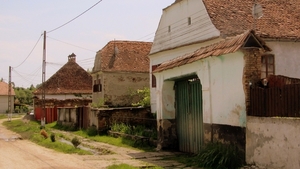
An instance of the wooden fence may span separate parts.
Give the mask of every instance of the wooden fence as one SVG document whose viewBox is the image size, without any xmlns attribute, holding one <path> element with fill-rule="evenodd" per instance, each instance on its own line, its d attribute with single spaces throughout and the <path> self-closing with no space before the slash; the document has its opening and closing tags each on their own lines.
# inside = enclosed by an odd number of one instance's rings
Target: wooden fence
<svg viewBox="0 0 300 169">
<path fill-rule="evenodd" d="M 272 117 L 300 117 L 300 84 L 289 84 L 291 85 L 286 85 L 278 87 L 267 88 L 263 88 L 257 87 L 250 88 L 250 107 L 248 113 L 249 116 Z"/>
</svg>

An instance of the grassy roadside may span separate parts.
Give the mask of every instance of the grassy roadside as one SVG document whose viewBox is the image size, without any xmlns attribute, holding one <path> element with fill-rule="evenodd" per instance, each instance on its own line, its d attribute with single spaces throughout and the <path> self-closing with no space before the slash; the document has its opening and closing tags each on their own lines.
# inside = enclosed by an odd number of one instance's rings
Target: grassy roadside
<svg viewBox="0 0 300 169">
<path fill-rule="evenodd" d="M 26 114 L 24 113 L 13 113 L 12 116 L 12 118 L 19 118 L 24 116 Z M 0 119 L 8 119 L 8 114 L 6 113 L 2 113 L 4 114 L 0 114 Z"/>
<path fill-rule="evenodd" d="M 41 130 L 40 127 L 40 123 L 35 121 L 24 121 L 21 119 L 15 119 L 10 122 L 6 121 L 2 124 L 9 129 L 20 134 L 23 139 L 27 139 L 39 145 L 61 152 L 71 154 L 81 154 L 79 155 L 92 154 L 88 151 L 82 150 L 78 148 L 74 148 L 74 146 L 64 143 L 58 141 L 54 142 L 51 141 L 50 136 L 53 133 L 55 133 L 57 139 L 62 138 L 66 139 L 67 136 L 56 131 L 60 128 L 56 124 L 56 122 L 48 124 L 46 124 L 45 129 L 49 137 L 46 139 L 40 134 Z M 78 131 L 70 131 L 71 133 L 81 137 L 100 142 L 106 143 L 120 147 L 123 147 L 135 149 L 149 151 L 153 151 L 153 147 L 142 145 L 134 145 L 134 141 L 120 137 L 116 138 L 108 136 L 102 136 L 98 135 L 94 136 L 89 136 L 87 131 L 80 130 Z M 179 162 L 191 165 L 188 166 L 192 166 L 195 164 L 193 160 L 190 161 L 191 157 L 189 156 L 177 156 L 179 157 L 174 157 L 170 160 L 180 161 Z M 122 169 L 135 169 L 136 167 L 125 164 L 115 165 L 110 166 L 111 168 Z M 154 169 L 163 169 L 160 167 L 148 167 Z"/>
<path fill-rule="evenodd" d="M 34 121 L 29 121 L 25 123 L 22 120 L 19 119 L 15 120 L 10 121 L 12 122 L 7 121 L 3 122 L 3 125 L 7 127 L 8 129 L 20 134 L 23 139 L 27 139 L 37 144 L 47 148 L 53 149 L 60 152 L 71 154 L 89 155 L 93 154 L 88 151 L 76 148 L 74 146 L 64 143 L 58 141 L 52 142 L 50 138 L 50 136 L 46 139 L 40 134 L 40 125 L 38 122 Z M 47 126 L 47 125 L 45 129 L 48 135 L 48 137 L 52 133 Z"/>
<path fill-rule="evenodd" d="M 60 130 L 67 130 L 64 128 L 59 128 L 62 126 L 57 125 L 56 122 L 50 123 L 45 125 L 45 131 L 47 132 L 48 138 L 46 139 L 40 134 L 41 130 L 40 127 L 40 123 L 36 121 L 24 121 L 20 119 L 15 119 L 10 122 L 8 121 L 3 122 L 3 125 L 7 127 L 8 129 L 20 134 L 23 139 L 27 139 L 39 145 L 49 148 L 53 149 L 60 152 L 71 154 L 75 153 L 80 155 L 91 154 L 90 152 L 76 148 L 74 146 L 64 143 L 58 141 L 54 142 L 51 141 L 50 136 L 53 132 L 56 138 L 61 138 L 69 140 L 68 138 L 61 134 L 57 134 L 53 129 Z M 112 137 L 103 135 L 89 136 L 87 131 L 83 130 L 77 131 L 68 131 L 75 135 L 95 141 L 110 144 L 115 146 L 128 148 L 145 151 L 153 151 L 155 148 L 145 145 L 141 145 L 139 144 L 135 145 L 133 140 L 126 139 L 121 137 L 117 138 Z"/>
</svg>

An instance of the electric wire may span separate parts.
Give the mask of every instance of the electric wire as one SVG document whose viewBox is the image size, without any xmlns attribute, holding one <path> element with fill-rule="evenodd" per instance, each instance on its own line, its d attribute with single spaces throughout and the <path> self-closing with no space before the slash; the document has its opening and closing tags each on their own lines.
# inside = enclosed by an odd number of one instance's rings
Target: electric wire
<svg viewBox="0 0 300 169">
<path fill-rule="evenodd" d="M 17 68 L 23 64 L 29 57 L 37 45 L 41 38 L 43 34 L 41 34 L 39 38 L 30 52 L 27 56 L 18 66 L 12 68 Z"/>
<path fill-rule="evenodd" d="M 95 4 L 80 14 L 74 18 L 64 24 L 63 24 L 60 26 L 47 32 L 48 33 L 50 33 L 57 30 L 66 25 L 78 18 L 82 15 L 84 14 L 97 5 L 101 2 L 103 1 L 101 0 L 99 1 Z"/>
<path fill-rule="evenodd" d="M 57 41 L 62 43 L 67 44 L 71 46 L 72 46 L 82 49 L 96 53 L 96 51 L 82 47 L 80 47 L 80 46 L 65 42 L 51 37 L 47 36 L 47 38 Z"/>
</svg>

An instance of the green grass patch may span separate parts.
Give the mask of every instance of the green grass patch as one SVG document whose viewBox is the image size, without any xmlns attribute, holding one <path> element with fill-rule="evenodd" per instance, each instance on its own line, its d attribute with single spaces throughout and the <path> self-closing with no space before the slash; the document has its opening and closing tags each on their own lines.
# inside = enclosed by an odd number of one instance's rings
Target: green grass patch
<svg viewBox="0 0 300 169">
<path fill-rule="evenodd" d="M 13 131 L 21 135 L 23 139 L 27 139 L 37 144 L 47 148 L 53 149 L 60 152 L 71 154 L 78 154 L 83 155 L 92 154 L 90 152 L 76 148 L 74 146 L 64 143 L 58 141 L 52 142 L 49 136 L 47 139 L 45 139 L 40 133 L 40 125 L 39 123 L 35 121 L 31 121 L 25 124 L 22 120 L 12 120 L 11 122 L 7 121 L 3 123 L 8 129 Z M 51 132 L 48 128 L 47 124 L 45 129 L 48 134 L 50 137 Z M 51 124 L 48 125 L 51 126 Z"/>
<path fill-rule="evenodd" d="M 199 164 L 198 165 L 199 160 L 198 156 L 195 154 L 181 154 L 183 155 L 179 155 L 170 157 L 165 157 L 164 160 L 173 160 L 186 165 L 186 167 L 198 166 Z"/>
<path fill-rule="evenodd" d="M 12 113 L 12 118 L 19 118 L 24 116 L 26 114 L 24 113 Z M 0 119 L 8 119 L 8 114 L 6 113 L 2 113 L 4 114 L 0 114 Z"/>
</svg>

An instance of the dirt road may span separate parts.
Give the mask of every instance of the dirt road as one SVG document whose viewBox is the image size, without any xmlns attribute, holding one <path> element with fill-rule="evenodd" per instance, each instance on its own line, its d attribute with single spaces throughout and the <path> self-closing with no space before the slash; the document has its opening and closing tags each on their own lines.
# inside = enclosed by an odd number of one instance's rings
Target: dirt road
<svg viewBox="0 0 300 169">
<path fill-rule="evenodd" d="M 115 153 L 111 154 L 106 154 L 86 155 L 66 154 L 42 147 L 27 140 L 20 139 L 21 137 L 17 134 L 5 128 L 1 123 L 8 119 L 2 119 L 0 122 L 0 169 L 97 169 L 102 169 L 114 164 L 121 164 L 123 163 L 138 167 L 160 166 L 164 168 L 171 169 L 186 168 L 185 165 L 179 163 L 171 160 L 165 160 L 165 156 L 175 156 L 179 154 L 175 152 L 144 152 L 137 150 L 130 149 L 122 147 L 118 147 L 111 145 L 90 140 L 78 136 L 81 140 L 81 144 L 82 144 L 99 149 L 105 149 Z M 61 133 L 66 137 L 72 138 L 76 136 L 71 133 L 63 131 L 55 130 L 55 133 Z"/>
<path fill-rule="evenodd" d="M 8 119 L 4 119 L 0 121 L 0 168 L 3 169 L 68 169 L 84 169 L 105 168 L 110 165 L 115 164 L 125 163 L 130 164 L 136 166 L 145 165 L 145 162 L 140 161 L 133 158 L 127 155 L 118 154 L 108 155 L 83 155 L 85 156 L 65 154 L 49 149 L 39 146 L 27 140 L 19 140 L 20 136 L 13 132 L 6 129 L 2 124 L 2 122 Z"/>
</svg>

